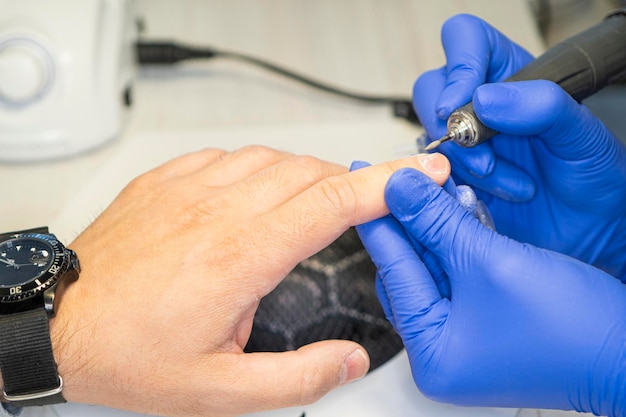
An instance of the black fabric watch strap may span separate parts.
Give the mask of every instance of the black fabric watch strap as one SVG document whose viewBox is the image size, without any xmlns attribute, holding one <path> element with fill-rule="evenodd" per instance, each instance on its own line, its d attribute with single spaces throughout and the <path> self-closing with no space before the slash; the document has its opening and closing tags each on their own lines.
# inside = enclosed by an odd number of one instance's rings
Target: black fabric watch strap
<svg viewBox="0 0 626 417">
<path fill-rule="evenodd" d="M 46 310 L 43 307 L 19 313 L 0 315 L 0 367 L 4 384 L 4 397 L 17 406 L 46 405 L 65 402 L 61 392 L 62 386 L 62 381 L 57 372 L 57 367 L 53 354 L 49 328 L 49 319 Z"/>
<path fill-rule="evenodd" d="M 22 230 L 18 231 L 8 232 L 0 234 L 0 241 L 7 240 L 12 236 L 18 234 L 29 233 L 33 233 L 48 234 L 49 232 L 49 228 L 45 226 L 44 227 L 40 227 L 29 229 Z"/>
</svg>

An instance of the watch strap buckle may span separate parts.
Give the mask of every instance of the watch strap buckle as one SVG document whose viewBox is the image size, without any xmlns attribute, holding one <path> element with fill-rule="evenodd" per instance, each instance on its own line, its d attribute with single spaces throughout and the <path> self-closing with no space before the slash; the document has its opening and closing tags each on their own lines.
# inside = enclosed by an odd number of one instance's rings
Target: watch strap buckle
<svg viewBox="0 0 626 417">
<path fill-rule="evenodd" d="M 63 385 L 63 381 L 60 375 L 58 377 L 59 383 L 58 387 L 47 390 L 32 393 L 11 395 L 6 392 L 4 387 L 2 391 L 2 395 L 5 400 L 15 404 L 16 405 L 28 405 L 28 403 L 34 401 L 38 403 L 44 404 L 46 402 L 41 400 L 48 397 L 53 397 L 57 395 L 62 393 Z M 58 403 L 58 401 L 54 401 L 53 403 Z"/>
</svg>

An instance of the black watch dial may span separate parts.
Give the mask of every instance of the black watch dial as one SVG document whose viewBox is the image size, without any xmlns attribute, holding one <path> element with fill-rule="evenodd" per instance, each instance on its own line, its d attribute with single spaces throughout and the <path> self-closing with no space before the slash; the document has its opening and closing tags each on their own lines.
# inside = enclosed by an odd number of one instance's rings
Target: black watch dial
<svg viewBox="0 0 626 417">
<path fill-rule="evenodd" d="M 55 247 L 58 243 L 54 240 L 49 240 L 42 238 L 26 236 L 8 240 L 0 243 L 0 296 L 7 296 L 18 299 L 33 294 L 28 291 L 47 287 L 48 282 L 60 269 L 59 261 Z"/>
</svg>

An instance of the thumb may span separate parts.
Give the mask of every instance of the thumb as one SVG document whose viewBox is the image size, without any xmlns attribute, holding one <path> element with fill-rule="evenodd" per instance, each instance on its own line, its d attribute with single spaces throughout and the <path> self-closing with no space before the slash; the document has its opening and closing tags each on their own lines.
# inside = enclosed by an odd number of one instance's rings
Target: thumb
<svg viewBox="0 0 626 417">
<path fill-rule="evenodd" d="M 308 404 L 313 403 L 335 388 L 361 378 L 367 373 L 370 363 L 369 357 L 364 348 L 354 342 L 342 340 L 327 340 L 306 345 L 295 351 L 281 352 L 260 352 L 241 355 L 237 355 L 240 359 L 230 374 L 244 376 L 237 379 L 237 396 L 239 404 L 243 401 L 251 405 L 251 409 L 246 412 L 258 411 L 259 404 L 268 410 Z"/>
<path fill-rule="evenodd" d="M 581 105 L 554 83 L 546 80 L 533 80 L 502 83 L 486 84 L 477 89 L 474 96 L 474 108 L 481 120 L 490 127 L 502 133 L 514 135 L 538 135 L 557 157 L 567 160 L 581 160 L 589 157 L 595 161 L 600 157 L 606 158 L 603 154 L 609 149 L 616 148 L 608 131 L 602 124 L 586 107 Z"/>
<path fill-rule="evenodd" d="M 482 268 L 489 245 L 487 241 L 493 237 L 494 232 L 481 225 L 479 221 L 438 185 L 420 172 L 410 169 L 403 169 L 395 173 L 388 182 L 385 191 L 385 199 L 392 214 L 402 225 L 410 236 L 421 244 L 437 258 L 444 270 L 448 273 L 451 284 L 457 274 L 453 273 L 460 265 L 464 271 L 468 268 Z"/>
</svg>

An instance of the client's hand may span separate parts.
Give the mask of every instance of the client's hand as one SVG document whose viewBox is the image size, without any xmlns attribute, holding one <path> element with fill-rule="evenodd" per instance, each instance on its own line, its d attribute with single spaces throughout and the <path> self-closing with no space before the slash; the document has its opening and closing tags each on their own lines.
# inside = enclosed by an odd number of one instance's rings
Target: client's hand
<svg viewBox="0 0 626 417">
<path fill-rule="evenodd" d="M 77 252 L 82 265 L 81 277 L 63 292 L 58 314 L 51 322 L 52 340 L 60 372 L 65 381 L 64 394 L 69 401 L 93 403 L 145 413 L 173 416 L 225 416 L 310 403 L 337 386 L 363 376 L 369 367 L 368 355 L 358 344 L 348 341 L 323 341 L 286 353 L 243 353 L 260 299 L 271 291 L 297 263 L 321 250 L 351 226 L 388 214 L 382 191 L 388 178 L 397 168 L 410 167 L 426 170 L 441 185 L 449 175 L 449 163 L 442 155 L 424 155 L 348 173 L 346 168 L 306 156 L 297 156 L 260 147 L 252 147 L 229 153 L 218 150 L 207 150 L 180 157 L 132 181 L 94 223 L 69 246 Z"/>
</svg>

